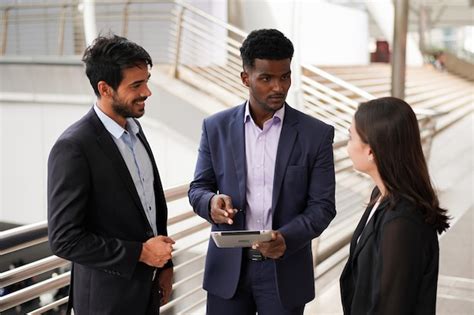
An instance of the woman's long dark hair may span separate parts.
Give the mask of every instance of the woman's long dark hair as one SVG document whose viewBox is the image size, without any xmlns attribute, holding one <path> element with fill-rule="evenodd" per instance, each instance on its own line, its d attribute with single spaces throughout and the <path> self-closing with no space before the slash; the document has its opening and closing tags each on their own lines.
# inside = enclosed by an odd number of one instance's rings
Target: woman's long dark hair
<svg viewBox="0 0 474 315">
<path fill-rule="evenodd" d="M 411 107 L 403 100 L 392 97 L 386 97 L 373 100 L 360 104 L 355 114 L 355 127 L 362 141 L 368 144 L 374 153 L 376 165 L 387 192 L 387 197 L 391 208 L 397 203 L 400 198 L 404 198 L 414 203 L 422 212 L 426 222 L 434 227 L 440 234 L 449 227 L 447 210 L 440 208 L 439 201 L 431 183 L 427 166 L 422 148 L 417 118 Z M 379 191 L 372 199 L 376 200 L 380 195 Z"/>
</svg>

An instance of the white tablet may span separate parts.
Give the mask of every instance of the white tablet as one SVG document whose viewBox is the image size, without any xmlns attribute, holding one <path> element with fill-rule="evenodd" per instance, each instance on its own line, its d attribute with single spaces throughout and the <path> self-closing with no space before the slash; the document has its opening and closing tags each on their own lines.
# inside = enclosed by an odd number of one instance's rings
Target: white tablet
<svg viewBox="0 0 474 315">
<path fill-rule="evenodd" d="M 254 242 L 258 242 L 267 241 L 271 240 L 271 235 L 272 231 L 268 230 L 238 230 L 234 231 L 219 231 L 211 232 L 211 235 L 218 248 L 246 247 L 251 247 Z"/>
</svg>

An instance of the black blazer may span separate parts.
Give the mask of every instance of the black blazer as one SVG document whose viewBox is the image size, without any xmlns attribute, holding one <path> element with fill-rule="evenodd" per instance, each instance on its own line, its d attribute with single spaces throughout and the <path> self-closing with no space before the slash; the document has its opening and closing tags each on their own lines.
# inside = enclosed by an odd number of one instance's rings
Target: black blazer
<svg viewBox="0 0 474 315">
<path fill-rule="evenodd" d="M 393 209 L 388 209 L 388 202 L 383 202 L 378 208 L 369 222 L 365 225 L 372 207 L 367 208 L 353 235 L 350 247 L 350 255 L 340 279 L 341 296 L 344 314 L 384 314 L 382 315 L 435 314 L 439 256 L 438 240 L 436 230 L 431 226 L 425 223 L 421 212 L 410 202 L 402 199 Z"/>
<path fill-rule="evenodd" d="M 70 302 L 76 314 L 144 314 L 149 303 L 154 269 L 138 261 L 141 251 L 142 243 L 154 235 L 127 167 L 111 136 L 92 108 L 84 117 L 66 130 L 57 141 L 51 150 L 48 162 L 48 226 L 50 247 L 55 254 L 72 262 Z M 153 166 L 158 231 L 160 235 L 166 235 L 167 207 L 158 171 L 150 148 L 140 127 L 139 137 L 147 150 Z"/>
</svg>

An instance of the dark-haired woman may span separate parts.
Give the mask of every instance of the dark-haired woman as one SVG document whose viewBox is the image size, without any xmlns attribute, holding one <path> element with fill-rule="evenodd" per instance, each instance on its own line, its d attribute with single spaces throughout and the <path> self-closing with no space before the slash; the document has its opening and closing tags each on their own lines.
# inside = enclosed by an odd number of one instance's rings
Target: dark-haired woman
<svg viewBox="0 0 474 315">
<path fill-rule="evenodd" d="M 388 97 L 369 101 L 360 105 L 356 112 L 350 131 L 350 137 L 347 148 L 355 170 L 369 175 L 376 186 L 372 193 L 369 204 L 354 233 L 350 247 L 350 255 L 340 279 L 342 305 L 345 314 L 395 314 L 399 315 L 414 314 L 436 314 L 436 296 L 438 273 L 439 251 L 437 233 L 441 233 L 449 227 L 446 210 L 440 208 L 438 199 L 432 186 L 422 149 L 419 129 L 415 113 L 407 103 L 397 98 Z"/>
</svg>

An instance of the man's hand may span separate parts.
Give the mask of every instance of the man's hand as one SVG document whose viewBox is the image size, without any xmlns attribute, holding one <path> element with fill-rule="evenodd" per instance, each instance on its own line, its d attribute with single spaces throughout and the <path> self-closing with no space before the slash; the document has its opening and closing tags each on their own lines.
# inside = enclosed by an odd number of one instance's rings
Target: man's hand
<svg viewBox="0 0 474 315">
<path fill-rule="evenodd" d="M 173 267 L 172 267 L 161 270 L 159 275 L 159 279 L 158 280 L 162 295 L 160 301 L 160 306 L 162 306 L 169 302 L 172 290 L 173 268 Z"/>
<path fill-rule="evenodd" d="M 282 234 L 278 231 L 272 231 L 272 240 L 265 242 L 257 242 L 251 247 L 254 249 L 258 249 L 263 256 L 274 259 L 281 258 L 279 257 L 283 256 L 286 250 L 286 243 L 284 238 Z"/>
<path fill-rule="evenodd" d="M 232 225 L 234 216 L 239 210 L 233 208 L 232 201 L 230 197 L 226 195 L 222 194 L 217 194 L 219 195 L 215 195 L 211 198 L 210 207 L 210 215 L 214 223 L 219 224 L 227 224 Z"/>
<path fill-rule="evenodd" d="M 173 248 L 172 246 L 175 242 L 170 238 L 166 236 L 157 236 L 147 240 L 142 246 L 142 251 L 140 255 L 139 261 L 144 263 L 150 266 L 159 268 L 163 267 L 172 256 L 172 252 Z"/>
</svg>

